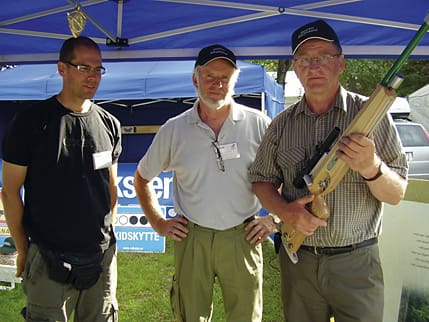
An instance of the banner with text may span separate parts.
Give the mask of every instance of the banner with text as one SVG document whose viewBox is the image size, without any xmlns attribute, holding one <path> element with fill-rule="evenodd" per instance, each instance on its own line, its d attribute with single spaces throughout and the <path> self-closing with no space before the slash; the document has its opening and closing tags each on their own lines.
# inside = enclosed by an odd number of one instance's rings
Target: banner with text
<svg viewBox="0 0 429 322">
<path fill-rule="evenodd" d="M 117 240 L 118 250 L 128 252 L 165 252 L 165 237 L 159 235 L 150 225 L 139 204 L 133 183 L 134 175 L 137 165 L 136 163 L 120 163 L 118 166 L 118 208 L 115 225 L 115 233 Z M 151 182 L 162 209 L 165 218 L 173 218 L 177 215 L 173 207 L 172 188 L 172 172 L 163 172 Z"/>
</svg>

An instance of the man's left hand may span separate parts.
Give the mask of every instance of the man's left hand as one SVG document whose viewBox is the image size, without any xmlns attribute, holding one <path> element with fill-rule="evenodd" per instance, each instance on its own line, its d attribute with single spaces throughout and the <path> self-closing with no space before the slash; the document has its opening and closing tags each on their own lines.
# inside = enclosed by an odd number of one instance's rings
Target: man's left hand
<svg viewBox="0 0 429 322">
<path fill-rule="evenodd" d="M 272 216 L 266 215 L 267 216 L 258 217 L 245 226 L 245 229 L 248 233 L 246 237 L 246 240 L 253 244 L 259 244 L 266 240 L 271 234 L 277 232 L 277 228 Z"/>
<path fill-rule="evenodd" d="M 377 168 L 377 163 L 380 162 L 378 158 L 375 153 L 375 145 L 373 140 L 360 134 L 353 133 L 353 134 L 347 136 L 343 136 L 338 143 L 339 150 L 337 152 L 337 156 L 341 159 L 346 162 L 351 169 L 358 172 L 365 177 L 371 177 L 371 173 Z M 368 176 L 364 175 L 368 173 Z"/>
</svg>

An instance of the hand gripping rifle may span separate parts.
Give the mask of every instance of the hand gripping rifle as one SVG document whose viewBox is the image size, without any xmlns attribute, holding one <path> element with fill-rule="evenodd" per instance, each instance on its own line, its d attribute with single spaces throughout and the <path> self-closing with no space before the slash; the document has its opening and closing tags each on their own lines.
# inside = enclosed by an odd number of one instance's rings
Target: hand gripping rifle
<svg viewBox="0 0 429 322">
<path fill-rule="evenodd" d="M 379 124 L 384 116 L 388 111 L 396 98 L 396 90 L 402 82 L 403 78 L 397 74 L 400 68 L 429 29 L 429 14 L 426 15 L 425 20 L 413 38 L 390 69 L 349 125 L 343 132 L 344 137 L 353 133 L 359 133 L 368 137 Z M 305 173 L 302 177 L 310 193 L 315 196 L 312 202 L 309 206 L 312 213 L 316 216 L 325 220 L 329 218 L 329 209 L 324 200 L 324 196 L 333 191 L 342 180 L 349 168 L 347 164 L 335 156 L 338 150 L 338 144 L 335 144 L 328 153 L 322 153 L 321 157 L 309 173 Z M 283 245 L 292 262 L 297 264 L 298 260 L 297 251 L 303 242 L 306 236 L 293 228 L 284 222 L 281 227 L 281 237 Z"/>
</svg>

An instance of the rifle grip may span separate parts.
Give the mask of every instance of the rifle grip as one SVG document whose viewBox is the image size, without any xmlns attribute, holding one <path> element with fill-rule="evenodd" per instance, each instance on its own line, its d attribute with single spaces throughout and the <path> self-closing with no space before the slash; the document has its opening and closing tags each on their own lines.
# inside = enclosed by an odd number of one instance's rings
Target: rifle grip
<svg viewBox="0 0 429 322">
<path fill-rule="evenodd" d="M 291 227 L 287 223 L 283 223 L 281 227 L 281 231 L 283 240 L 283 244 L 287 249 L 290 253 L 296 253 L 302 244 L 306 237 L 304 234 L 298 231 Z M 319 218 L 326 220 L 330 216 L 328 207 L 322 195 L 316 194 L 311 204 L 310 208 L 312 213 Z"/>
<path fill-rule="evenodd" d="M 330 215 L 329 213 L 329 209 L 322 195 L 320 194 L 316 194 L 311 204 L 311 212 L 316 216 L 321 219 L 328 219 Z"/>
</svg>

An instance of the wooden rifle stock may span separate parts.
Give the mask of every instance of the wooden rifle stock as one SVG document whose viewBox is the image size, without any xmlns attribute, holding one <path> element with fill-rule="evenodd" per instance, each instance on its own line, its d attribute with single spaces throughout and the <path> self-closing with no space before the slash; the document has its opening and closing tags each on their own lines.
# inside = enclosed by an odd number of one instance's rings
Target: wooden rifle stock
<svg viewBox="0 0 429 322">
<path fill-rule="evenodd" d="M 421 26 L 416 34 L 401 54 L 399 58 L 391 68 L 355 117 L 345 130 L 343 136 L 349 135 L 353 133 L 359 133 L 368 137 L 379 124 L 393 103 L 396 98 L 396 91 L 403 79 L 396 75 L 402 65 L 429 29 L 429 14 L 425 17 L 425 21 Z M 338 149 L 338 144 L 335 144 L 328 154 L 321 158 L 312 170 L 305 178 L 308 189 L 315 197 L 310 206 L 311 212 L 318 217 L 325 220 L 329 218 L 329 209 L 324 200 L 325 195 L 333 191 L 344 177 L 349 168 L 347 164 L 335 156 Z M 303 242 L 306 236 L 293 228 L 284 222 L 281 227 L 282 241 L 286 251 L 292 261 L 296 263 L 298 260 L 296 253 Z"/>
</svg>

